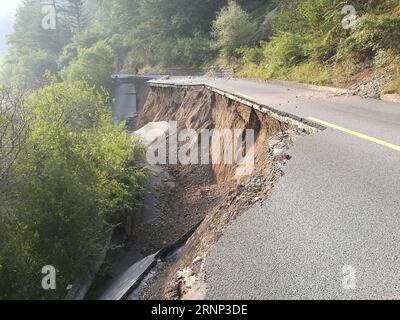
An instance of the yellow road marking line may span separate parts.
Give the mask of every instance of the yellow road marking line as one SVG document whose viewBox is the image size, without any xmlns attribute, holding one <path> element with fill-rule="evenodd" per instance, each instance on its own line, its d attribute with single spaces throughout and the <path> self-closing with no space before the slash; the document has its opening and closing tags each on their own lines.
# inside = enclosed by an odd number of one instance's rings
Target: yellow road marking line
<svg viewBox="0 0 400 320">
<path fill-rule="evenodd" d="M 309 117 L 308 119 L 324 126 L 332 128 L 343 132 L 360 138 L 369 141 L 386 147 L 397 151 L 400 151 L 400 146 L 396 145 L 390 143 L 358 132 L 339 126 L 330 123 L 313 117 Z"/>
</svg>

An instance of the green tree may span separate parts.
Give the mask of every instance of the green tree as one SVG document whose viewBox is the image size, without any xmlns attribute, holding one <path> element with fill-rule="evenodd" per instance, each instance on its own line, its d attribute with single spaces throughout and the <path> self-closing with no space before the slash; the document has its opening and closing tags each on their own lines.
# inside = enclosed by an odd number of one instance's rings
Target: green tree
<svg viewBox="0 0 400 320">
<path fill-rule="evenodd" d="M 88 14 L 86 8 L 86 1 L 82 0 L 67 0 L 64 6 L 63 10 L 65 18 L 72 32 L 75 34 L 79 33 L 84 30 L 88 22 Z"/>
<path fill-rule="evenodd" d="M 205 63 L 210 61 L 216 57 L 216 51 L 212 46 L 212 42 L 206 37 L 198 35 L 194 35 L 196 36 L 185 38 L 180 38 L 165 44 L 164 50 L 170 54 L 160 57 L 160 62 L 167 66 L 192 67 L 201 67 Z"/>
<path fill-rule="evenodd" d="M 257 28 L 257 24 L 252 21 L 250 15 L 245 11 L 234 1 L 229 1 L 228 6 L 223 8 L 219 13 L 217 18 L 213 23 L 213 31 L 212 33 L 216 40 L 218 48 L 221 49 L 222 54 L 226 57 L 233 57 L 235 54 L 235 50 L 240 47 L 252 44 Z"/>
<path fill-rule="evenodd" d="M 20 154 L 21 154 L 25 145 L 26 135 L 30 124 L 29 121 L 29 114 L 24 105 L 24 99 L 22 93 L 3 86 L 0 86 L 0 191 L 3 186 Z M 0 202 L 5 200 L 1 196 L 5 194 L 0 192 Z"/>
<path fill-rule="evenodd" d="M 56 54 L 42 49 L 22 48 L 18 50 L 14 50 L 6 57 L 1 76 L 2 82 L 9 85 L 13 85 L 29 90 L 36 89 L 44 85 L 46 81 L 43 77 L 46 71 L 57 72 Z"/>
<path fill-rule="evenodd" d="M 200 60 L 204 55 L 206 50 L 211 53 L 210 46 L 204 40 L 209 38 L 209 33 L 211 29 L 211 23 L 215 17 L 217 10 L 227 1 L 203 0 L 194 0 L 188 5 L 186 0 L 159 0 L 149 1 L 145 0 L 129 1 L 120 1 L 114 0 L 111 24 L 117 26 L 117 32 L 123 34 L 122 42 L 126 49 L 124 53 L 129 60 L 134 60 L 133 67 L 142 67 L 146 65 L 154 65 L 161 64 L 168 65 L 172 64 L 176 67 L 175 59 L 171 59 L 171 48 L 174 48 L 174 57 L 177 50 L 183 55 L 190 55 L 192 59 L 197 56 Z M 207 44 L 202 48 L 194 48 L 194 42 Z M 194 61 L 193 65 L 200 65 L 205 61 Z M 129 15 L 124 15 L 120 12 L 129 12 Z M 119 19 L 121 16 L 126 18 Z"/>
<path fill-rule="evenodd" d="M 40 0 L 24 0 L 17 12 L 13 32 L 9 37 L 9 43 L 12 49 L 28 48 L 49 51 L 55 53 L 59 52 L 71 39 L 72 33 L 66 19 L 58 19 L 56 29 L 54 30 L 47 30 L 42 27 L 42 22 L 44 15 L 42 12 L 42 4 Z M 54 0 L 57 12 L 64 12 L 64 8 L 65 2 L 61 0 Z"/>
<path fill-rule="evenodd" d="M 6 186 L 6 192 L 13 195 L 9 208 L 0 208 L 0 266 L 0 298 L 29 298 L 33 299 L 48 298 L 63 298 L 66 294 L 66 287 L 85 276 L 91 269 L 100 251 L 106 244 L 106 239 L 113 225 L 121 222 L 137 206 L 145 176 L 140 164 L 144 155 L 144 149 L 139 140 L 127 133 L 123 125 L 112 124 L 110 111 L 106 104 L 106 97 L 85 83 L 77 82 L 72 85 L 54 82 L 28 97 L 26 104 L 33 109 L 33 118 L 26 144 L 26 151 L 13 167 L 13 184 Z M 57 290 L 53 292 L 46 292 L 40 289 L 41 277 L 40 271 L 44 265 L 54 265 L 57 269 Z"/>
<path fill-rule="evenodd" d="M 69 65 L 73 60 L 77 59 L 79 49 L 87 49 L 93 46 L 98 42 L 103 39 L 110 39 L 110 31 L 107 27 L 103 25 L 98 22 L 95 22 L 83 31 L 74 35 L 69 44 L 64 47 L 59 56 L 57 60 L 59 70 L 61 70 Z"/>
<path fill-rule="evenodd" d="M 76 60 L 73 60 L 66 68 L 62 70 L 61 75 L 64 80 L 70 83 L 82 80 L 94 85 L 100 88 L 111 89 L 112 83 L 111 77 L 115 69 L 114 67 L 115 59 L 114 53 L 110 45 L 104 41 L 102 41 L 89 48 L 78 48 L 78 54 Z"/>
</svg>

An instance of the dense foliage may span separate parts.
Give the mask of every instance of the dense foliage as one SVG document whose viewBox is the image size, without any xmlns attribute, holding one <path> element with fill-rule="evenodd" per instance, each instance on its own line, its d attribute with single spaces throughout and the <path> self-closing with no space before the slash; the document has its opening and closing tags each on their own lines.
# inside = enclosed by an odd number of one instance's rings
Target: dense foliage
<svg viewBox="0 0 400 320">
<path fill-rule="evenodd" d="M 14 31 L 9 38 L 10 50 L 0 79 L 7 82 L 11 81 L 30 88 L 38 88 L 44 84 L 43 73 L 48 70 L 67 80 L 83 79 L 95 85 L 108 87 L 107 72 L 123 72 L 132 73 L 157 67 L 159 71 L 164 68 L 198 68 L 214 62 L 221 51 L 227 59 L 236 54 L 235 49 L 248 45 L 254 45 L 265 37 L 265 33 L 260 32 L 260 25 L 273 0 L 232 1 L 222 0 L 110 0 L 106 1 L 90 0 L 54 0 L 57 11 L 57 28 L 53 30 L 44 30 L 41 25 L 43 16 L 40 0 L 25 0 L 17 13 Z M 251 10 L 252 14 L 248 13 L 245 9 Z"/>
<path fill-rule="evenodd" d="M 111 75 L 114 73 L 114 55 L 111 46 L 105 42 L 98 42 L 89 48 L 77 48 L 77 59 L 71 61 L 69 65 L 62 69 L 61 74 L 63 80 L 72 83 L 82 80 L 94 85 L 99 88 L 111 89 L 112 83 Z"/>
<path fill-rule="evenodd" d="M 231 57 L 235 54 L 235 50 L 241 46 L 250 44 L 254 41 L 257 29 L 257 24 L 252 19 L 250 15 L 245 11 L 234 1 L 230 1 L 227 6 L 220 11 L 218 17 L 213 24 L 213 34 L 216 40 L 217 45 L 221 52 L 226 57 Z"/>
<path fill-rule="evenodd" d="M 319 84 L 333 84 L 338 85 L 356 71 L 361 70 L 368 66 L 380 66 L 398 62 L 400 54 L 399 44 L 400 17 L 398 13 L 398 1 L 374 1 L 364 0 L 352 1 L 330 0 L 282 0 L 280 4 L 280 8 L 272 20 L 272 32 L 270 38 L 255 47 L 247 47 L 240 50 L 243 56 L 243 66 L 239 74 L 246 76 L 257 76 L 267 78 L 291 79 Z M 356 10 L 356 25 L 354 29 L 343 28 L 342 21 L 345 16 L 342 12 L 342 8 L 348 4 L 353 4 Z"/>
<path fill-rule="evenodd" d="M 126 132 L 123 125 L 112 124 L 106 97 L 83 82 L 59 83 L 53 82 L 31 95 L 23 103 L 23 109 L 30 111 L 29 128 L 20 133 L 21 129 L 9 128 L 7 139 L 2 139 L 2 143 L 8 143 L 8 149 L 13 151 L 8 158 L 2 157 L 2 168 L 8 168 L 7 175 L 2 175 L 1 194 L 6 196 L 0 207 L 0 298 L 64 298 L 67 292 L 66 287 L 87 275 L 105 244 L 113 225 L 120 223 L 137 205 L 145 177 L 143 170 L 139 166 L 144 155 L 144 149 L 138 140 Z M 57 270 L 57 291 L 41 291 L 41 270 L 44 265 L 54 265 Z M 12 150 L 10 142 L 15 136 L 21 142 Z M 2 116 L 1 125 L 9 123 Z"/>
<path fill-rule="evenodd" d="M 110 87 L 108 74 L 114 72 L 132 73 L 149 71 L 158 72 L 170 68 L 197 68 L 213 64 L 220 57 L 222 62 L 242 66 L 238 75 L 282 78 L 324 83 L 342 79 L 366 62 L 389 63 L 399 55 L 399 29 L 398 2 L 389 0 L 236 0 L 106 0 L 54 0 L 59 15 L 56 30 L 44 30 L 40 26 L 41 19 L 40 0 L 24 0 L 16 19 L 15 30 L 9 39 L 11 50 L 3 67 L 3 78 L 31 87 L 40 87 L 43 83 L 42 75 L 48 69 L 68 81 L 83 79 L 97 86 Z M 343 28 L 342 23 L 344 16 L 341 9 L 348 4 L 356 6 L 357 26 L 354 30 Z"/>
</svg>

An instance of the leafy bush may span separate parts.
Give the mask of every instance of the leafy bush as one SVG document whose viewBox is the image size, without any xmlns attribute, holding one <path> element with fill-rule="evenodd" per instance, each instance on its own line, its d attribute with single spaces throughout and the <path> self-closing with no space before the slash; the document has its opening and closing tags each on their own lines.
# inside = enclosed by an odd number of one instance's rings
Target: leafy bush
<svg viewBox="0 0 400 320">
<path fill-rule="evenodd" d="M 271 41 L 265 45 L 264 51 L 265 59 L 263 63 L 266 67 L 270 76 L 276 76 L 283 72 L 285 68 L 286 69 L 294 66 L 301 63 L 307 59 L 307 54 L 304 49 L 301 35 L 289 33 L 282 33 L 277 36 L 273 37 Z"/>
<path fill-rule="evenodd" d="M 395 64 L 400 64 L 400 55 L 396 53 L 393 49 L 386 49 L 388 50 L 383 49 L 379 49 L 376 53 L 374 57 L 374 64 L 377 65 L 386 65 L 394 63 Z"/>
<path fill-rule="evenodd" d="M 325 67 L 314 61 L 309 61 L 311 62 L 304 63 L 294 67 L 290 74 L 290 79 L 301 82 L 305 82 L 317 85 L 326 84 L 332 79 L 332 68 L 328 67 Z"/>
<path fill-rule="evenodd" d="M 263 60 L 265 58 L 264 51 L 265 44 L 263 42 L 259 47 L 249 48 L 240 48 L 236 50 L 237 55 L 242 55 L 243 57 L 244 62 L 247 63 L 260 64 Z"/>
<path fill-rule="evenodd" d="M 0 208 L 0 266 L 0 298 L 64 298 L 67 286 L 84 277 L 91 269 L 101 249 L 105 244 L 112 224 L 120 223 L 135 208 L 146 176 L 140 166 L 145 150 L 138 140 L 125 131 L 124 125 L 112 124 L 110 111 L 106 104 L 108 98 L 81 81 L 72 84 L 54 83 L 38 91 L 29 97 L 26 103 L 33 109 L 33 118 L 25 147 L 26 151 L 14 166 L 12 184 L 6 186 L 6 191 L 12 198 L 9 208 Z M 40 289 L 41 268 L 46 265 L 54 265 L 57 269 L 57 291 L 48 292 Z"/>
<path fill-rule="evenodd" d="M 237 52 L 243 55 L 244 66 L 239 73 L 240 76 L 260 77 L 268 79 L 272 77 L 279 78 L 285 78 L 293 67 L 307 60 L 308 58 L 305 48 L 303 46 L 303 42 L 301 36 L 293 33 L 285 32 L 271 38 L 270 42 L 263 42 L 259 48 L 248 48 L 236 50 Z"/>
<path fill-rule="evenodd" d="M 393 81 L 390 82 L 388 86 L 384 89 L 383 93 L 386 94 L 400 94 L 400 77 L 396 77 Z"/>
<path fill-rule="evenodd" d="M 164 49 L 160 55 L 160 60 L 165 66 L 194 67 L 200 67 L 206 63 L 212 60 L 215 56 L 215 50 L 213 50 L 210 40 L 204 37 L 198 35 L 191 38 L 180 38 L 174 41 L 172 40 L 164 44 Z"/>
<path fill-rule="evenodd" d="M 61 70 L 66 67 L 74 60 L 78 58 L 78 52 L 79 48 L 87 49 L 95 45 L 99 40 L 103 40 L 108 38 L 109 30 L 104 26 L 98 23 L 96 23 L 83 31 L 75 35 L 67 45 L 61 51 L 57 61 L 58 66 Z"/>
<path fill-rule="evenodd" d="M 331 0 L 281 0 L 281 8 L 277 13 L 273 19 L 273 24 L 275 32 L 289 32 L 303 34 L 302 35 L 319 33 L 320 34 L 325 34 L 330 31 L 340 32 L 343 30 L 340 22 L 343 17 L 340 12 L 342 8 L 346 3 L 345 1 Z"/>
<path fill-rule="evenodd" d="M 233 57 L 237 48 L 248 45 L 252 43 L 257 29 L 257 24 L 251 20 L 250 15 L 239 6 L 235 1 L 231 0 L 228 5 L 220 11 L 217 18 L 213 23 L 213 29 L 212 33 L 216 40 L 217 46 L 226 58 Z"/>
<path fill-rule="evenodd" d="M 340 49 L 342 55 L 348 55 L 353 54 L 361 61 L 374 58 L 375 54 L 379 52 L 379 50 L 391 50 L 397 54 L 400 54 L 400 16 L 384 15 L 373 15 L 367 14 L 359 20 L 357 27 L 350 37 L 346 39 Z"/>
<path fill-rule="evenodd" d="M 64 80 L 70 83 L 74 83 L 76 81 L 85 81 L 90 84 L 92 84 L 99 88 L 111 89 L 112 83 L 111 75 L 114 73 L 114 53 L 110 45 L 104 41 L 100 41 L 90 48 L 78 48 L 78 57 L 70 63 L 67 67 L 62 70 L 61 75 Z"/>
</svg>

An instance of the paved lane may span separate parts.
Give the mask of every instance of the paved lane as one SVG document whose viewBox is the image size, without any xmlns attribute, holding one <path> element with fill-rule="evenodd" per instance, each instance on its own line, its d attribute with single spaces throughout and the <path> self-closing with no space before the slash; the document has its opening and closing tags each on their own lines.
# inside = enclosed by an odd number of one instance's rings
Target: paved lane
<svg viewBox="0 0 400 320">
<path fill-rule="evenodd" d="M 256 206 L 235 221 L 215 247 L 208 258 L 206 267 L 208 278 L 208 299 L 341 299 L 400 298 L 400 219 L 399 186 L 400 176 L 398 152 L 327 129 L 327 131 L 306 137 L 298 141 L 290 153 L 293 157 L 284 169 L 285 175 L 273 191 L 269 200 L 262 206 Z M 342 285 L 347 265 L 355 270 L 356 290 L 346 290 Z"/>
</svg>

